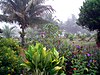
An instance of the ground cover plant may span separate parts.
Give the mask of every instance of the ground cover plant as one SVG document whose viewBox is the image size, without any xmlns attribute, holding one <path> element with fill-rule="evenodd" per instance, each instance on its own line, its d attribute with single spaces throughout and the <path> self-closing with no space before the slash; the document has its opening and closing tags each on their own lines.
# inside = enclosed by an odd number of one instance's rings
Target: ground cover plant
<svg viewBox="0 0 100 75">
<path fill-rule="evenodd" d="M 22 73 L 28 75 L 32 74 L 35 75 L 69 75 L 81 75 L 79 74 L 86 75 L 99 75 L 100 73 L 99 69 L 100 67 L 100 52 L 99 47 L 98 49 L 93 41 L 88 42 L 88 43 L 83 41 L 77 42 L 75 38 L 74 37 L 73 41 L 66 38 L 59 38 L 61 39 L 57 40 L 57 43 L 54 44 L 59 46 L 53 47 L 55 46 L 51 46 L 51 48 L 47 46 L 46 48 L 45 45 L 35 42 L 36 43 L 31 43 L 31 44 L 28 49 L 27 47 L 22 49 L 18 43 L 19 42 L 14 42 L 16 41 L 12 39 L 8 39 L 2 38 L 0 41 L 0 58 L 1 56 L 0 63 L 1 69 L 0 73 L 3 74 L 9 74 L 13 75 L 14 74 L 18 74 L 18 75 Z M 21 51 L 20 49 L 24 50 L 25 52 L 23 57 L 20 56 Z M 46 45 L 48 44 L 48 40 L 47 42 L 45 41 L 47 43 Z M 58 44 L 58 40 L 59 42 L 60 40 L 59 45 Z M 24 60 L 24 64 L 22 61 Z M 6 66 L 4 65 L 6 62 Z M 52 41 L 51 44 L 53 45 Z M 44 39 L 43 37 L 42 39 Z M 22 57 L 23 59 L 21 59 Z"/>
<path fill-rule="evenodd" d="M 66 73 L 69 75 L 81 75 L 79 74 L 86 75 L 96 75 L 100 74 L 100 73 L 99 69 L 98 71 L 100 63 L 98 60 L 100 60 L 100 53 L 99 55 L 100 50 L 96 48 L 96 46 L 92 44 L 89 46 L 82 44 L 84 45 L 74 45 L 76 44 L 72 45 L 73 49 L 72 47 L 73 51 L 69 50 L 71 49 L 67 50 L 66 51 L 65 55 L 66 61 L 65 59 L 66 63 Z M 96 57 L 97 56 L 99 57 Z"/>
</svg>

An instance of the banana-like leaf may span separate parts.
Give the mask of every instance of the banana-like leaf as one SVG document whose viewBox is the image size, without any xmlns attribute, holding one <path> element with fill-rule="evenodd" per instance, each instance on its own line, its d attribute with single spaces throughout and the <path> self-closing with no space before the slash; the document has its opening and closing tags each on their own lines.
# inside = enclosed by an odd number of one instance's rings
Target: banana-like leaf
<svg viewBox="0 0 100 75">
<path fill-rule="evenodd" d="M 42 60 L 44 60 L 46 56 L 47 52 L 46 54 L 46 48 L 44 47 L 42 51 L 41 56 Z"/>
<path fill-rule="evenodd" d="M 59 58 L 60 64 L 63 65 L 64 63 L 64 56 L 63 56 Z"/>
<path fill-rule="evenodd" d="M 35 52 L 32 56 L 32 63 L 35 65 L 36 69 L 40 61 L 40 54 L 37 52 Z"/>
<path fill-rule="evenodd" d="M 55 48 L 54 47 L 52 51 L 55 57 L 55 58 L 59 58 L 59 54 Z"/>
<path fill-rule="evenodd" d="M 32 64 L 31 63 L 27 61 L 27 62 L 21 64 L 21 66 L 26 67 L 28 71 L 32 68 Z"/>
<path fill-rule="evenodd" d="M 51 75 L 57 75 L 58 71 L 62 69 L 62 67 L 58 66 L 57 66 L 53 68 L 50 72 Z"/>
<path fill-rule="evenodd" d="M 59 66 L 63 66 L 62 65 L 64 62 L 64 57 L 59 58 L 59 53 L 55 50 L 57 49 L 50 50 L 46 50 L 46 46 L 45 48 L 42 44 L 38 43 L 35 43 L 37 44 L 34 46 L 29 46 L 28 50 L 25 51 L 25 54 L 27 59 L 31 64 L 31 66 L 26 64 L 26 63 L 22 65 L 25 66 L 26 66 L 28 70 L 34 71 L 34 72 L 38 69 L 41 73 L 42 71 L 46 73 L 46 74 L 49 73 L 52 75 L 57 74 L 57 72 L 61 69 L 63 68 Z"/>
</svg>

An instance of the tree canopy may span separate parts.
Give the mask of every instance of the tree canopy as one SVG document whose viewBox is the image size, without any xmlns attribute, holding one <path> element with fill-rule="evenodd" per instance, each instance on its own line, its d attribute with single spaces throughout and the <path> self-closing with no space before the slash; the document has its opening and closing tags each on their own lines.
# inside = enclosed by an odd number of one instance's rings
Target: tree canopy
<svg viewBox="0 0 100 75">
<path fill-rule="evenodd" d="M 83 27 L 87 28 L 91 31 L 96 30 L 100 30 L 100 0 L 85 0 L 85 2 L 83 2 L 83 6 L 81 6 L 80 11 L 79 18 L 77 24 Z"/>
<path fill-rule="evenodd" d="M 100 46 L 100 0 L 85 0 L 85 2 L 83 2 L 83 6 L 80 8 L 80 12 L 79 17 L 77 24 L 84 27 L 89 29 L 90 31 L 97 30 L 97 38 L 96 43 L 99 48 Z"/>
<path fill-rule="evenodd" d="M 20 27 L 22 30 L 20 34 L 22 35 L 20 35 L 21 37 L 21 41 L 22 39 L 21 43 L 23 47 L 25 42 L 24 40 L 25 32 L 24 30 L 29 26 L 32 25 L 36 24 L 34 25 L 39 24 L 47 22 L 41 18 L 43 12 L 44 13 L 50 13 L 54 10 L 53 9 L 50 5 L 46 5 L 42 4 L 47 0 L 0 0 L 0 8 L 3 12 L 3 14 L 0 14 L 0 21 L 11 22 L 15 22 L 19 23 Z"/>
</svg>

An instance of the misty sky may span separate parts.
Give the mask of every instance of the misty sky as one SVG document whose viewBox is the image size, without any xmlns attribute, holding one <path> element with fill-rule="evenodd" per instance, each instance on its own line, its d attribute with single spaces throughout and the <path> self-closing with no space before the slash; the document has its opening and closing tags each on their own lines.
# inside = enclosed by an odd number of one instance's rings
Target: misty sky
<svg viewBox="0 0 100 75">
<path fill-rule="evenodd" d="M 50 0 L 47 2 L 45 3 L 48 4 L 52 5 L 52 7 L 56 10 L 55 14 L 57 17 L 58 18 L 63 21 L 66 21 L 67 19 L 67 18 L 71 17 L 71 14 L 75 14 L 76 16 L 77 17 L 78 17 L 80 5 L 81 7 L 83 5 L 83 1 L 85 0 Z"/>
<path fill-rule="evenodd" d="M 56 11 L 54 15 L 56 15 L 58 19 L 60 19 L 62 21 L 67 21 L 67 19 L 71 17 L 71 14 L 75 14 L 76 16 L 77 17 L 78 17 L 79 11 L 80 6 L 82 6 L 84 0 L 50 0 L 45 3 L 48 5 L 52 5 L 52 6 Z M 1 26 L 0 27 L 3 25 L 7 24 L 6 23 L 2 23 L 2 25 L 0 22 Z M 1 11 L 0 13 L 1 15 Z"/>
</svg>

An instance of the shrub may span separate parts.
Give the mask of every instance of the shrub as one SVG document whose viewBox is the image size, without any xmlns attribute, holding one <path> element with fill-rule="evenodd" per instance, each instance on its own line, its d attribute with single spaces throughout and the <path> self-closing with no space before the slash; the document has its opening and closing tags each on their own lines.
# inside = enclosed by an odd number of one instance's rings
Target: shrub
<svg viewBox="0 0 100 75">
<path fill-rule="evenodd" d="M 34 75 L 36 74 L 37 75 L 52 75 L 56 74 L 59 75 L 60 73 L 61 70 L 62 72 L 62 68 L 64 61 L 64 57 L 59 57 L 59 53 L 54 49 L 50 50 L 46 50 L 46 49 L 42 44 L 38 43 L 37 42 L 35 46 L 29 46 L 28 50 L 26 52 L 25 50 L 26 59 L 28 60 L 21 65 L 24 66 L 27 68 L 27 71 Z"/>
<path fill-rule="evenodd" d="M 14 51 L 10 48 L 5 46 L 1 47 L 0 48 L 0 75 L 8 75 L 6 74 L 15 75 L 19 75 L 21 73 L 21 69 L 22 69 L 20 65 L 21 63 L 22 62 L 20 57 L 16 55 Z"/>
<path fill-rule="evenodd" d="M 14 51 L 15 51 L 15 52 L 18 56 L 21 49 L 21 47 L 19 46 L 17 41 L 12 39 L 13 38 L 7 38 L 9 39 L 5 38 L 1 38 L 0 41 L 0 48 L 5 46 L 5 47 L 9 48 Z"/>
</svg>

